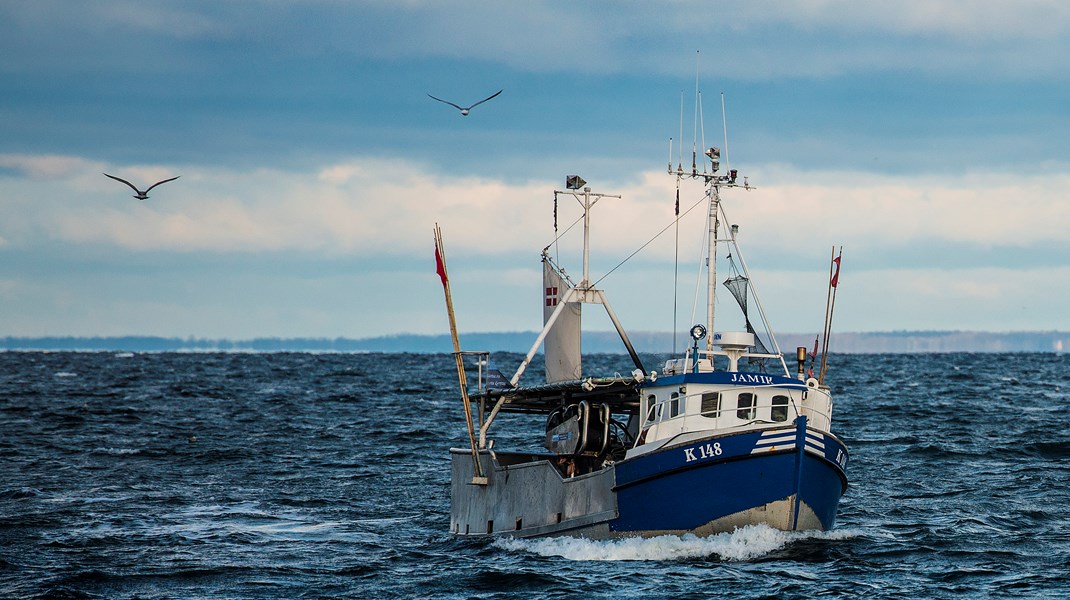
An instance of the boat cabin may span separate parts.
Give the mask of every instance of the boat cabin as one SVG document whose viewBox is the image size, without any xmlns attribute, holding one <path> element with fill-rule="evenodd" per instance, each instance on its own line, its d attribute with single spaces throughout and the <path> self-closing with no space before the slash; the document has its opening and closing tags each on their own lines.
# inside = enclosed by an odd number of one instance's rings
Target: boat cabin
<svg viewBox="0 0 1070 600">
<path fill-rule="evenodd" d="M 640 423 L 636 446 L 627 453 L 630 457 L 660 448 L 678 438 L 685 442 L 688 435 L 700 432 L 707 436 L 712 430 L 730 433 L 779 425 L 791 426 L 799 415 L 805 415 L 813 426 L 827 430 L 831 420 L 831 400 L 827 388 L 819 385 L 816 379 L 797 379 L 758 372 L 739 371 L 740 360 L 774 358 L 770 354 L 752 354 L 753 334 L 732 332 L 715 336 L 720 350 L 689 352 L 685 358 L 667 360 L 660 378 L 656 374 L 641 385 Z M 728 357 L 728 370 L 714 370 L 714 356 Z"/>
</svg>

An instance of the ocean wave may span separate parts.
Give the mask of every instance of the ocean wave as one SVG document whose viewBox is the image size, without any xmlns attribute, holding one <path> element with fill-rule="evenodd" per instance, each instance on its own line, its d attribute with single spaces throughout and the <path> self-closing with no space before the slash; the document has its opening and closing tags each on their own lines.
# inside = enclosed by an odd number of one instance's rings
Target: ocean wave
<svg viewBox="0 0 1070 600">
<path fill-rule="evenodd" d="M 807 540 L 841 540 L 857 537 L 858 531 L 846 529 L 827 532 L 784 532 L 765 525 L 748 525 L 732 532 L 703 537 L 687 534 L 682 536 L 666 535 L 649 538 L 629 538 L 605 540 L 565 537 L 534 539 L 503 538 L 494 541 L 494 545 L 505 550 L 527 552 L 543 556 L 557 556 L 576 561 L 646 561 L 677 560 L 715 557 L 727 561 L 751 561 L 772 554 L 796 542 Z"/>
</svg>

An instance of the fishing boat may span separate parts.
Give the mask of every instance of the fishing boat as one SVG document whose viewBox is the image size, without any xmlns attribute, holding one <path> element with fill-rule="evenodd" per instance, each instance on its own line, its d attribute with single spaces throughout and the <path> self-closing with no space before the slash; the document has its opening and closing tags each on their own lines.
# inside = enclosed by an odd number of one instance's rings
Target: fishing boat
<svg viewBox="0 0 1070 600">
<path fill-rule="evenodd" d="M 578 176 L 569 176 L 561 195 L 575 197 L 583 211 L 583 267 L 577 283 L 543 250 L 544 326 L 513 376 L 508 378 L 491 366 L 489 353 L 460 350 L 440 231 L 436 225 L 436 263 L 444 287 L 468 432 L 468 446 L 451 449 L 451 533 L 460 536 L 576 536 L 596 539 L 690 534 L 705 536 L 759 523 L 781 530 L 828 530 L 834 527 L 839 499 L 847 488 L 848 449 L 832 432 L 833 401 L 825 378 L 839 257 L 834 257 L 826 308 L 823 351 L 796 348 L 793 374 L 769 327 L 736 239 L 738 229 L 726 219 L 720 193 L 728 189 L 754 190 L 735 170 L 720 171 L 718 148 L 707 149 L 702 169 L 672 168 L 670 143 L 669 174 L 703 191 L 695 206 L 705 206 L 706 322 L 692 326 L 686 349 L 658 365 L 644 366 L 604 292 L 592 283 L 588 265 L 592 208 L 599 199 L 620 197 L 596 193 Z M 635 368 L 628 375 L 585 373 L 581 356 L 581 313 L 583 304 L 603 306 Z M 742 310 L 741 331 L 717 331 L 714 312 L 719 248 L 729 249 L 720 259 L 730 264 L 731 276 L 724 282 Z M 523 413 L 537 428 L 529 439 L 542 441 L 539 451 L 495 448 L 496 425 L 504 413 Z M 521 376 L 544 347 L 545 380 L 524 384 Z M 469 371 L 477 378 L 470 387 Z M 763 326 L 755 329 L 752 316 Z"/>
</svg>

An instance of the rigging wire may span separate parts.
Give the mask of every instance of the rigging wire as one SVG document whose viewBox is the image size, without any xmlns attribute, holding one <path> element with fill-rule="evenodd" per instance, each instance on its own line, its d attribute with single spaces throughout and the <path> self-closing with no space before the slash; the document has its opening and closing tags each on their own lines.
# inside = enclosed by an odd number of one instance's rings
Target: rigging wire
<svg viewBox="0 0 1070 600">
<path fill-rule="evenodd" d="M 681 89 L 680 96 L 679 126 L 680 130 L 679 158 L 676 181 L 675 220 L 675 233 L 674 280 L 673 309 L 673 343 L 672 348 L 673 356 L 677 355 L 677 345 L 678 325 L 677 321 L 678 313 L 679 267 L 680 229 L 679 231 L 680 209 L 679 198 L 682 167 L 682 137 L 683 125 L 684 93 Z M 669 167 L 671 173 L 671 153 Z"/>
<path fill-rule="evenodd" d="M 560 265 L 559 246 L 556 241 L 559 239 L 558 228 L 558 193 L 554 191 L 553 220 L 555 239 L 553 245 L 554 245 L 555 261 Z"/>
<path fill-rule="evenodd" d="M 734 234 L 728 241 L 739 263 L 740 271 L 743 276 L 747 278 L 747 285 L 765 332 L 772 346 L 772 352 L 780 356 L 779 361 L 787 377 L 791 375 L 785 361 L 774 331 L 767 317 L 756 286 L 751 276 L 745 259 Z M 726 223 L 731 223 L 722 204 L 719 208 L 720 215 Z"/>
<path fill-rule="evenodd" d="M 569 231 L 583 220 L 583 215 L 581 214 L 571 225 L 558 235 L 548 244 L 543 248 L 546 249 L 558 243 L 558 241 L 568 234 Z"/>
<path fill-rule="evenodd" d="M 701 241 L 700 249 L 698 253 L 699 258 L 696 276 L 695 290 L 691 318 L 692 323 L 696 322 L 698 299 L 702 281 L 702 277 L 703 261 L 705 260 L 707 269 L 709 260 L 708 251 L 708 245 L 709 228 L 703 228 L 703 235 Z M 712 196 L 709 201 L 712 203 Z"/>
<path fill-rule="evenodd" d="M 680 243 L 679 239 L 680 235 L 679 223 L 680 219 L 680 179 L 678 175 L 677 182 L 675 204 L 675 217 L 674 221 L 675 225 L 674 264 L 673 322 L 673 355 L 675 356 L 677 352 L 677 321 L 678 301 L 679 279 L 679 247 Z"/>
<path fill-rule="evenodd" d="M 677 219 L 673 223 L 669 223 L 650 239 L 599 278 L 591 285 L 594 287 L 644 249 L 669 229 L 671 228 Z M 703 202 L 704 198 L 697 201 L 679 216 L 685 216 L 698 205 Z"/>
</svg>

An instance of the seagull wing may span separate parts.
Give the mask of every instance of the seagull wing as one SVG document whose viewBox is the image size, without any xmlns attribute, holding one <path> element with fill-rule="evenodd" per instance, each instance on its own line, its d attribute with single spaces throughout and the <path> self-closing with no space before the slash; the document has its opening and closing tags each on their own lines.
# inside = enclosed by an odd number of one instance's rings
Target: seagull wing
<svg viewBox="0 0 1070 600">
<path fill-rule="evenodd" d="M 458 109 L 459 110 L 465 110 L 465 109 L 453 103 L 433 96 L 429 94 L 428 95 L 428 96 L 435 100 L 448 104 Z"/>
<path fill-rule="evenodd" d="M 146 194 L 155 187 L 164 183 L 172 181 L 179 178 L 181 176 L 177 176 L 172 178 L 171 178 L 160 181 L 154 184 L 145 190 Z"/>
<path fill-rule="evenodd" d="M 477 106 L 492 99 L 501 94 L 503 90 L 499 90 L 498 92 L 468 107 L 468 111 Z"/>
<path fill-rule="evenodd" d="M 127 181 L 118 177 L 113 176 L 106 173 L 102 173 L 112 179 L 116 180 L 125 184 L 135 191 L 135 192 L 139 194 L 143 192 L 139 191 L 134 185 Z"/>
</svg>

